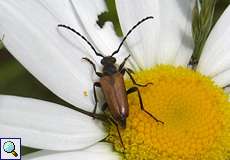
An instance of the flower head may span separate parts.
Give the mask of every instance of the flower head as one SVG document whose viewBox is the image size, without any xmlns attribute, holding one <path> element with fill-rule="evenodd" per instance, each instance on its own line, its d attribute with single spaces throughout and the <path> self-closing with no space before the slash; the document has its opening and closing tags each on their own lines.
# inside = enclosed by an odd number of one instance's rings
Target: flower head
<svg viewBox="0 0 230 160">
<path fill-rule="evenodd" d="M 228 101 L 228 96 L 220 87 L 216 86 L 212 80 L 208 77 L 204 76 L 197 72 L 183 67 L 176 67 L 161 65 L 148 70 L 137 73 L 135 78 L 141 82 L 151 81 L 154 85 L 145 88 L 141 88 L 142 98 L 146 110 L 158 117 L 164 122 L 164 124 L 156 123 L 153 119 L 140 109 L 138 97 L 134 94 L 129 96 L 130 112 L 128 119 L 126 130 L 121 130 L 121 137 L 123 141 L 125 149 L 122 146 L 115 126 L 109 126 L 108 129 L 109 135 L 107 139 L 110 142 L 114 143 L 115 149 L 120 152 L 124 152 L 126 159 L 163 159 L 170 158 L 174 160 L 183 159 L 203 159 L 203 160 L 222 157 L 226 158 L 230 156 L 227 149 L 229 146 L 230 111 L 229 109 L 230 105 Z M 130 81 L 127 86 L 131 85 Z"/>
</svg>

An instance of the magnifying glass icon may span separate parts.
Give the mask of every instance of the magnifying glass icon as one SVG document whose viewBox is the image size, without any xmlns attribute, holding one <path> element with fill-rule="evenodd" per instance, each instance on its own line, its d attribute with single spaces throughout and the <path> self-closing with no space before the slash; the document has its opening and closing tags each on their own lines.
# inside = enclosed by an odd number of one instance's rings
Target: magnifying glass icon
<svg viewBox="0 0 230 160">
<path fill-rule="evenodd" d="M 3 148 L 6 153 L 10 153 L 15 157 L 19 156 L 18 155 L 16 151 L 15 150 L 15 146 L 13 142 L 12 141 L 8 141 L 4 143 Z"/>
</svg>

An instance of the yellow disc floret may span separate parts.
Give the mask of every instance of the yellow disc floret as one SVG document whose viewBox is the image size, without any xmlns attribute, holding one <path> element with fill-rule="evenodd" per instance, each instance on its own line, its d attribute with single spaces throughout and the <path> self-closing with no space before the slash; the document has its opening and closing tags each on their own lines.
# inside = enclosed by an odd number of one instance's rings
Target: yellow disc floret
<svg viewBox="0 0 230 160">
<path fill-rule="evenodd" d="M 119 128 L 124 146 L 123 148 L 121 143 L 116 127 L 112 125 L 107 127 L 109 135 L 107 141 L 114 144 L 115 150 L 122 153 L 123 159 L 134 160 L 226 160 L 230 158 L 230 105 L 228 100 L 228 96 L 223 89 L 215 85 L 213 81 L 208 77 L 204 76 L 199 73 L 189 69 L 181 67 L 176 67 L 160 65 L 152 69 L 139 72 L 134 75 L 137 82 L 142 83 L 152 82 L 153 84 L 146 87 L 139 87 L 144 105 L 145 109 L 158 119 L 164 122 L 164 124 L 158 123 L 150 116 L 141 110 L 137 94 L 133 93 L 128 96 L 130 112 L 127 122 L 126 130 Z M 133 84 L 128 80 L 125 85 L 130 88 Z"/>
</svg>

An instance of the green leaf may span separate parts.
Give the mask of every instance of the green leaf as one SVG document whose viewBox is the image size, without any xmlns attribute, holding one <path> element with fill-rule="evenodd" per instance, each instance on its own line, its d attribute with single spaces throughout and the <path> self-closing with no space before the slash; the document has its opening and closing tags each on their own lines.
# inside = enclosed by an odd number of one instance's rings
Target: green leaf
<svg viewBox="0 0 230 160">
<path fill-rule="evenodd" d="M 118 36 L 122 36 L 122 33 L 118 17 L 115 4 L 115 0 L 105 0 L 108 10 L 109 11 L 104 12 L 98 16 L 98 20 L 97 22 L 100 27 L 103 27 L 105 23 L 105 22 L 110 21 L 113 23 L 115 31 Z"/>
<path fill-rule="evenodd" d="M 2 42 L 4 38 L 4 34 L 3 36 L 0 40 L 0 51 L 4 46 Z"/>
<path fill-rule="evenodd" d="M 195 48 L 192 56 L 192 60 L 191 61 L 195 63 L 198 62 L 202 52 L 202 50 L 210 32 L 212 28 L 213 24 L 214 13 L 216 4 L 216 0 L 196 0 L 196 2 L 195 6 L 193 10 L 192 27 L 194 43 L 195 43 Z"/>
<path fill-rule="evenodd" d="M 1 50 L 4 46 L 2 42 L 0 42 L 0 48 Z"/>
</svg>

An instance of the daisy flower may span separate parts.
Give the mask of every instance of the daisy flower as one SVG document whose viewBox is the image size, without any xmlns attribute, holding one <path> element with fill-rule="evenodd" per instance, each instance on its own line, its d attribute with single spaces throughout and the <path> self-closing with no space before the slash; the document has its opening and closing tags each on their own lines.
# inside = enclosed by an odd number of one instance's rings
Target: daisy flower
<svg viewBox="0 0 230 160">
<path fill-rule="evenodd" d="M 118 65 L 129 53 L 131 57 L 127 65 L 135 71 L 134 78 L 141 83 L 151 82 L 154 84 L 140 89 L 144 105 L 147 110 L 163 121 L 165 125 L 160 125 L 140 110 L 137 94 L 128 95 L 130 111 L 126 128 L 120 130 L 125 149 L 122 146 L 115 126 L 107 124 L 103 126 L 102 122 L 94 120 L 90 117 L 57 104 L 35 99 L 4 95 L 0 96 L 0 137 L 22 137 L 23 145 L 44 150 L 24 157 L 24 159 L 44 160 L 75 159 L 158 159 L 185 160 L 192 159 L 208 160 L 221 159 L 226 160 L 230 158 L 230 111 L 229 94 L 222 88 L 230 84 L 230 57 L 228 53 L 230 28 L 229 29 L 230 8 L 227 8 L 210 34 L 205 45 L 196 70 L 192 70 L 187 67 L 194 48 L 191 29 L 192 9 L 195 1 L 187 0 L 145 0 L 141 2 L 137 0 L 116 0 L 116 6 L 123 33 L 127 33 L 129 29 L 141 19 L 147 16 L 154 16 L 154 20 L 146 22 L 137 29 L 130 35 L 122 49 L 116 56 Z M 9 51 L 36 77 L 54 93 L 64 100 L 75 106 L 88 111 L 92 111 L 94 104 L 92 86 L 93 82 L 99 80 L 95 76 L 90 65 L 82 61 L 81 57 L 87 57 L 93 60 L 97 65 L 97 69 L 101 70 L 100 59 L 83 40 L 71 32 L 57 27 L 58 24 L 64 24 L 74 28 L 83 35 L 96 47 L 97 51 L 104 55 L 109 55 L 118 48 L 121 39 L 116 36 L 111 23 L 107 22 L 102 29 L 96 23 L 98 15 L 107 9 L 103 0 L 92 1 L 88 0 L 26 0 L 22 1 L 8 0 L 0 2 L 0 32 L 5 35 L 4 44 Z M 129 88 L 132 84 L 127 78 L 125 85 Z"/>
</svg>

